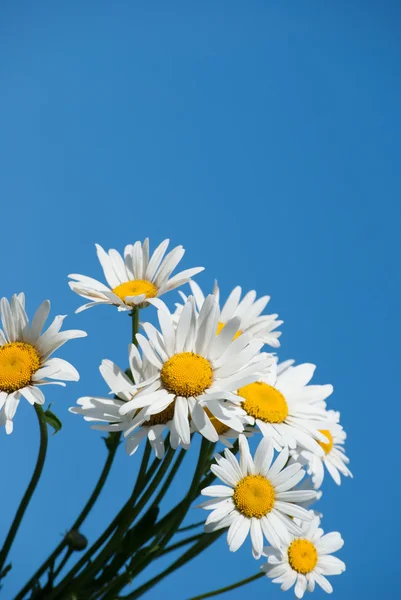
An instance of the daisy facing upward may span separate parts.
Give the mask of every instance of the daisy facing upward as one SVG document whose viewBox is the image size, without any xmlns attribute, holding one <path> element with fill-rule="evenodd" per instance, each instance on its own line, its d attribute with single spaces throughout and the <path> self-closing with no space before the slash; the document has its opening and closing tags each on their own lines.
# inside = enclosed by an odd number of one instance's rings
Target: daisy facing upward
<svg viewBox="0 0 401 600">
<path fill-rule="evenodd" d="M 182 246 L 178 246 L 165 256 L 169 241 L 165 240 L 159 245 L 150 257 L 149 252 L 149 238 L 142 243 L 138 241 L 125 247 L 124 259 L 116 249 L 110 249 L 107 253 L 100 245 L 96 244 L 97 255 L 103 269 L 108 286 L 88 276 L 76 274 L 68 275 L 73 281 L 68 282 L 72 290 L 90 302 L 78 308 L 77 313 L 98 304 L 109 304 L 117 306 L 119 311 L 127 311 L 136 306 L 145 306 L 150 303 L 160 306 L 157 299 L 165 293 L 180 286 L 189 281 L 191 277 L 202 271 L 203 267 L 192 268 L 181 272 L 170 278 L 171 274 L 181 260 L 185 252 Z"/>
<path fill-rule="evenodd" d="M 254 339 L 259 339 L 269 346 L 276 348 L 280 346 L 278 339 L 281 335 L 281 332 L 275 331 L 284 321 L 277 320 L 278 314 L 263 315 L 261 314 L 270 300 L 270 296 L 264 296 L 256 300 L 256 292 L 253 290 L 247 293 L 241 300 L 242 288 L 238 285 L 232 291 L 221 309 L 220 315 L 220 319 L 217 326 L 217 335 L 221 332 L 229 320 L 235 317 L 239 317 L 240 321 L 238 330 L 236 334 L 237 337 L 243 333 L 250 335 Z M 200 311 L 205 300 L 205 296 L 197 283 L 191 280 L 189 284 L 197 306 L 197 310 Z M 212 293 L 220 304 L 220 291 L 216 281 Z M 176 304 L 176 315 L 179 315 L 182 309 L 182 304 Z M 183 292 L 178 291 L 185 304 L 187 300 L 187 296 Z"/>
<path fill-rule="evenodd" d="M 215 336 L 220 314 L 215 298 L 212 294 L 205 301 L 198 315 L 193 299 L 189 298 L 183 309 L 176 327 L 173 318 L 166 306 L 158 311 L 161 333 L 153 328 L 147 328 L 147 337 L 137 333 L 137 340 L 146 360 L 156 368 L 156 374 L 146 382 L 141 382 L 139 390 L 133 399 L 122 406 L 119 412 L 123 415 L 133 410 L 146 408 L 145 418 L 163 413 L 166 420 L 173 418 L 176 430 L 184 446 L 190 444 L 190 420 L 195 430 L 212 442 L 218 442 L 218 433 L 209 417 L 210 413 L 222 423 L 238 432 L 243 431 L 245 413 L 239 405 L 238 396 L 234 393 L 237 388 L 257 379 L 257 373 L 267 365 L 267 358 L 259 353 L 263 342 L 250 340 L 245 333 L 233 341 L 240 322 L 238 318 L 230 319 L 221 335 Z"/>
</svg>

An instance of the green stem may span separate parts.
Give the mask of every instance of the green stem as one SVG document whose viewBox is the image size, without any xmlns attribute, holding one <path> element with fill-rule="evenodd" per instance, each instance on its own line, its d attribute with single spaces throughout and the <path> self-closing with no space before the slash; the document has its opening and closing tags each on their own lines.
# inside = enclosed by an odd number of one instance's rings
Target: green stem
<svg viewBox="0 0 401 600">
<path fill-rule="evenodd" d="M 70 530 L 78 530 L 84 521 L 97 500 L 105 484 L 113 463 L 120 439 L 121 433 L 115 433 L 113 432 L 109 434 L 108 453 L 106 461 L 97 483 L 89 499 L 78 517 L 70 529 Z M 26 594 L 34 584 L 53 563 L 68 544 L 67 534 L 48 558 L 30 579 L 24 587 L 17 595 L 14 600 L 22 600 Z M 58 575 L 59 570 L 55 571 Z"/>
<path fill-rule="evenodd" d="M 179 528 L 177 531 L 177 533 L 179 533 L 193 529 L 197 528 L 198 527 L 203 526 L 205 521 L 204 520 L 184 527 Z"/>
<path fill-rule="evenodd" d="M 217 590 L 194 597 L 189 600 L 201 600 L 225 593 L 232 590 L 252 582 L 266 575 L 264 574 L 266 573 L 260 572 L 256 574 L 247 578 L 236 583 Z"/>
<path fill-rule="evenodd" d="M 140 309 L 138 308 L 133 308 L 131 312 L 129 313 L 132 318 L 132 343 L 136 346 L 138 346 L 138 343 L 136 337 L 137 332 L 138 334 L 139 328 L 139 317 Z"/>
<path fill-rule="evenodd" d="M 85 520 L 98 498 L 105 484 L 115 457 L 115 455 L 119 445 L 121 436 L 121 432 L 109 432 L 109 438 L 110 442 L 108 447 L 109 451 L 105 464 L 98 481 L 91 495 L 81 513 L 73 525 L 71 529 L 79 530 L 80 527 Z"/>
<path fill-rule="evenodd" d="M 167 554 L 181 547 L 197 541 L 204 535 L 206 535 L 204 533 L 200 533 L 184 539 L 171 545 L 159 552 L 157 556 L 158 558 Z"/>
<path fill-rule="evenodd" d="M 32 477 L 20 504 L 9 531 L 0 554 L 0 573 L 1 573 L 14 540 L 26 510 L 38 483 L 43 469 L 47 449 L 48 439 L 47 425 L 43 415 L 43 410 L 41 406 L 35 403 L 34 407 L 38 419 L 40 431 L 40 443 L 38 456 L 35 468 Z"/>
<path fill-rule="evenodd" d="M 156 457 L 149 468 L 146 473 L 144 485 L 144 487 L 147 485 L 154 475 L 156 471 L 162 463 L 162 460 Z"/>
</svg>

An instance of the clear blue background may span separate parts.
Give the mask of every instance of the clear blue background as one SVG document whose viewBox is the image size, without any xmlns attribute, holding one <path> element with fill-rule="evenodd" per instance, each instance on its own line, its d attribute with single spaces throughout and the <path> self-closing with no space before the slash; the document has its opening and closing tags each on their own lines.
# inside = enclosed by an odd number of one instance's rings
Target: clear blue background
<svg viewBox="0 0 401 600">
<path fill-rule="evenodd" d="M 88 330 L 88 339 L 71 342 L 59 354 L 77 365 L 82 380 L 63 389 L 48 389 L 47 397 L 64 423 L 63 431 L 51 440 L 46 470 L 11 552 L 13 566 L 1 595 L 8 600 L 47 555 L 76 516 L 92 488 L 106 455 L 100 435 L 66 410 L 79 396 L 107 391 L 97 370 L 102 358 L 110 358 L 124 366 L 130 333 L 128 317 L 104 306 L 76 316 L 72 313 L 81 301 L 67 288 L 67 273 L 76 272 L 101 277 L 93 243 L 122 250 L 125 244 L 149 236 L 153 247 L 166 237 L 187 247 L 184 268 L 203 264 L 207 270 L 197 280 L 208 290 L 217 276 L 225 296 L 236 284 L 272 295 L 271 308 L 284 319 L 281 357 L 318 363 L 317 382 L 335 384 L 332 406 L 340 410 L 349 438 L 347 446 L 355 479 L 338 488 L 326 478 L 322 506 L 325 530 L 340 530 L 346 542 L 340 554 L 349 569 L 342 577 L 332 578 L 335 598 L 393 598 L 398 579 L 400 476 L 394 461 L 399 452 L 400 392 L 399 386 L 400 310 L 400 129 L 401 121 L 400 36 L 401 5 L 395 1 L 213 1 L 15 2 L 3 0 L 0 6 L 0 93 L 1 296 L 25 290 L 31 315 L 43 298 L 52 299 L 52 315 L 69 313 L 68 326 Z M 247 544 L 232 556 L 224 540 L 143 597 L 182 600 L 253 574 L 258 569 Z M 12 437 L 0 431 L 1 478 L 1 536 L 5 533 L 33 468 L 37 447 L 37 425 L 30 405 L 21 402 Z M 132 487 L 140 455 L 128 459 L 121 450 L 108 486 L 82 530 L 92 539 L 115 514 Z M 229 594 L 233 600 L 246 597 L 283 598 L 282 592 L 264 579 Z M 170 505 L 189 484 L 195 450 L 169 498 Z M 171 305 L 177 297 L 174 291 L 167 298 Z M 160 569 L 155 563 L 148 576 Z"/>
</svg>

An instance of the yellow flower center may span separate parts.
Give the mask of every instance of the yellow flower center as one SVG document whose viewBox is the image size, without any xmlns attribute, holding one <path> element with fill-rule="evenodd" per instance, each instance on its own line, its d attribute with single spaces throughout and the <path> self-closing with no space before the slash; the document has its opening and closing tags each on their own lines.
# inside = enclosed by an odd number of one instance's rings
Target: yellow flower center
<svg viewBox="0 0 401 600">
<path fill-rule="evenodd" d="M 274 488 L 268 479 L 260 475 L 248 475 L 239 481 L 234 490 L 233 499 L 235 505 L 239 512 L 250 518 L 252 517 L 261 518 L 270 512 L 274 506 L 275 500 L 275 493 Z"/>
<path fill-rule="evenodd" d="M 0 390 L 9 393 L 13 392 L 26 386 L 31 383 L 32 375 L 40 368 L 40 356 L 35 347 L 30 344 L 23 342 L 11 342 L 0 347 Z"/>
<path fill-rule="evenodd" d="M 145 294 L 146 298 L 152 298 L 157 296 L 158 288 L 152 283 L 148 281 L 144 280 L 131 280 L 133 281 L 126 282 L 119 285 L 112 290 L 114 294 L 116 294 L 124 303 L 126 297 L 137 296 Z M 126 304 L 133 305 L 131 302 Z"/>
<path fill-rule="evenodd" d="M 329 440 L 328 443 L 320 442 L 318 442 L 319 444 L 323 449 L 326 454 L 328 454 L 331 450 L 333 446 L 333 438 L 331 432 L 328 430 L 320 430 L 320 434 L 321 433 Z"/>
<path fill-rule="evenodd" d="M 219 322 L 217 328 L 216 335 L 219 335 L 225 326 L 226 324 Z M 233 339 L 233 341 L 238 338 L 241 334 L 242 333 L 241 331 L 237 331 L 234 336 Z"/>
<path fill-rule="evenodd" d="M 177 396 L 190 397 L 200 395 L 211 386 L 213 379 L 213 371 L 210 362 L 202 356 L 191 352 L 184 352 L 175 355 L 168 359 L 164 364 L 160 374 L 161 380 L 165 389 Z"/>
<path fill-rule="evenodd" d="M 210 420 L 216 431 L 219 435 L 226 433 L 230 428 L 215 417 L 207 407 L 204 408 L 204 409 Z"/>
<path fill-rule="evenodd" d="M 288 548 L 288 558 L 290 566 L 299 573 L 304 574 L 310 573 L 316 566 L 318 559 L 318 555 L 314 544 L 308 540 L 304 539 L 295 539 Z"/>
<path fill-rule="evenodd" d="M 173 419 L 174 415 L 175 401 L 173 401 L 168 407 L 159 413 L 152 415 L 149 420 L 144 423 L 145 426 L 151 426 L 161 424 L 165 424 Z"/>
<path fill-rule="evenodd" d="M 268 423 L 281 423 L 285 421 L 288 415 L 288 405 L 283 395 L 275 388 L 263 382 L 254 382 L 239 389 L 238 393 L 244 400 L 242 407 L 249 415 L 255 418 Z"/>
</svg>

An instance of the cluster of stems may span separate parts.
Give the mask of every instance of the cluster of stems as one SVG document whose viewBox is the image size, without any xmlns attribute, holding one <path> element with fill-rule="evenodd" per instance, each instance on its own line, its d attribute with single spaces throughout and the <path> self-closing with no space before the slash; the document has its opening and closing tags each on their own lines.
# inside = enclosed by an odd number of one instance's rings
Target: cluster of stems
<svg viewBox="0 0 401 600">
<path fill-rule="evenodd" d="M 105 463 L 95 487 L 85 506 L 67 534 L 29 580 L 15 596 L 14 600 L 132 600 L 139 598 L 159 582 L 205 550 L 221 535 L 222 531 L 206 534 L 202 532 L 193 534 L 204 522 L 182 527 L 182 524 L 191 506 L 202 490 L 214 480 L 210 467 L 215 444 L 203 438 L 193 478 L 181 501 L 168 512 L 162 516 L 161 504 L 188 451 L 169 449 L 162 460 L 155 458 L 150 460 L 151 448 L 148 441 L 145 446 L 137 479 L 130 496 L 116 516 L 89 547 L 83 549 L 74 543 L 74 539 L 85 540 L 79 532 L 104 487 L 119 447 L 121 434 L 113 432 L 106 439 L 107 455 Z M 41 407 L 35 405 L 40 429 L 40 448 L 34 473 L 18 509 L 0 554 L 0 579 L 6 576 L 11 567 L 7 560 L 12 544 L 41 474 L 45 460 L 47 445 L 47 425 Z M 149 580 L 139 586 L 135 586 L 135 580 L 152 562 L 174 551 L 180 551 L 177 558 L 166 568 L 155 575 L 156 566 L 152 568 L 152 575 Z M 131 311 L 133 342 L 135 344 L 139 321 L 139 308 Z M 203 599 L 218 592 L 197 597 Z M 234 587 L 230 587 L 217 591 L 222 593 Z M 72 559 L 77 555 L 79 559 L 74 563 Z M 258 574 L 248 580 L 257 579 Z"/>
</svg>

